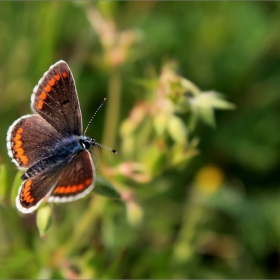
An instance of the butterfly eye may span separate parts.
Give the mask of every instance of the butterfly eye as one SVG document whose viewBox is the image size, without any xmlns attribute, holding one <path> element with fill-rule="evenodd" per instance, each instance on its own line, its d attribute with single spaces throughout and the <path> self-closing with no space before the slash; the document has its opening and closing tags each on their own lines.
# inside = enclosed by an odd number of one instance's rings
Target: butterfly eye
<svg viewBox="0 0 280 280">
<path fill-rule="evenodd" d="M 90 141 L 81 139 L 80 141 L 80 145 L 85 149 L 89 149 L 92 145 L 91 145 Z"/>
</svg>

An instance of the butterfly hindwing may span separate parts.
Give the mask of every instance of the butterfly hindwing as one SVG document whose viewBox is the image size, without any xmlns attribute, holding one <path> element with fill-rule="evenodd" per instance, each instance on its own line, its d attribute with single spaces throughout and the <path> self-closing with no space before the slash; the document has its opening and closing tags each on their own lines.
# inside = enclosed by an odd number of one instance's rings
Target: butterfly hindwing
<svg viewBox="0 0 280 280">
<path fill-rule="evenodd" d="M 24 181 L 20 187 L 16 202 L 17 208 L 24 213 L 31 213 L 36 209 L 45 198 L 50 202 L 68 202 L 79 199 L 89 193 L 94 186 L 95 180 L 95 168 L 90 154 L 86 149 L 73 157 L 72 161 L 65 166 L 57 169 L 52 169 L 48 170 L 42 174 L 39 174 Z"/>
<path fill-rule="evenodd" d="M 60 178 L 61 174 L 58 169 L 55 173 L 49 174 L 42 175 L 42 174 L 33 177 L 28 179 L 23 182 L 19 189 L 18 195 L 16 198 L 16 205 L 18 209 L 23 213 L 30 213 L 34 211 L 51 191 L 55 187 L 57 183 Z"/>
<path fill-rule="evenodd" d="M 50 202 L 66 202 L 76 200 L 84 196 L 91 191 L 94 186 L 95 180 L 95 168 L 90 154 L 88 150 L 84 150 L 77 154 L 72 160 L 64 169 L 62 172 L 62 176 L 56 186 L 53 190 L 48 200 Z"/>
<path fill-rule="evenodd" d="M 65 135 L 82 135 L 82 119 L 80 107 L 75 84 L 73 76 L 69 67 L 65 61 L 58 61 L 47 71 L 34 89 L 31 99 L 31 106 L 32 110 L 40 115 L 56 129 Z"/>
</svg>

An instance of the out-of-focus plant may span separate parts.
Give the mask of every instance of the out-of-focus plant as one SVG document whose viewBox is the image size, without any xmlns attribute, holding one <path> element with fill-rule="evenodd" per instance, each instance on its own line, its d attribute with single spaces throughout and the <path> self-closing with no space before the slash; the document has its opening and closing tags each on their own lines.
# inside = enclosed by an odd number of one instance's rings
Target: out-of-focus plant
<svg viewBox="0 0 280 280">
<path fill-rule="evenodd" d="M 159 76 L 150 81 L 143 82 L 145 91 L 145 99 L 140 102 L 133 107 L 127 119 L 122 122 L 120 130 L 121 138 L 121 163 L 112 168 L 108 168 L 104 172 L 110 175 L 122 194 L 122 198 L 127 202 L 128 217 L 130 222 L 134 224 L 132 217 L 135 211 L 135 220 L 140 221 L 139 217 L 143 215 L 131 200 L 134 196 L 131 184 L 143 185 L 150 184 L 157 178 L 164 176 L 165 172 L 174 168 L 184 169 L 192 158 L 199 153 L 198 149 L 199 137 L 191 133 L 196 123 L 193 118 L 200 119 L 209 125 L 214 125 L 214 109 L 234 109 L 233 105 L 222 98 L 223 97 L 213 91 L 207 92 L 200 91 L 193 83 L 177 74 L 175 62 L 167 62 L 163 67 Z M 168 186 L 172 188 L 172 183 Z"/>
<path fill-rule="evenodd" d="M 131 29 L 121 31 L 118 29 L 114 20 L 114 7 L 115 3 L 107 1 L 108 2 L 101 1 L 96 5 L 98 6 L 90 4 L 86 6 L 86 11 L 88 19 L 92 27 L 96 33 L 100 42 L 102 49 L 102 53 L 98 55 L 93 55 L 93 59 L 96 65 L 101 69 L 111 71 L 116 68 L 120 67 L 125 64 L 129 62 L 133 57 L 134 47 L 139 44 L 142 38 L 142 33 L 139 31 L 141 30 Z"/>
<path fill-rule="evenodd" d="M 139 30 L 131 29 L 119 31 L 114 20 L 114 2 L 106 1 L 99 1 L 97 5 L 86 5 L 86 11 L 89 22 L 99 38 L 102 49 L 102 54 L 94 55 L 92 57 L 93 64 L 97 66 L 100 70 L 107 71 L 109 74 L 108 91 L 104 131 L 103 138 L 103 142 L 106 142 L 108 146 L 115 146 L 115 138 L 117 134 L 117 129 L 119 122 L 119 118 L 121 107 L 121 98 L 122 86 L 120 68 L 124 65 L 128 64 L 134 56 L 133 54 L 136 46 L 138 46 L 142 39 L 142 34 Z M 105 155 L 107 162 L 109 158 Z"/>
</svg>

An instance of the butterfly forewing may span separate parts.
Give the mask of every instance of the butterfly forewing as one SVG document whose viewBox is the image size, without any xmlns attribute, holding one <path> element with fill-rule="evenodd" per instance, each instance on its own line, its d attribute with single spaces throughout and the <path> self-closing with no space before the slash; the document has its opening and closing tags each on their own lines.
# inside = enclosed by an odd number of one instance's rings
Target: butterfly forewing
<svg viewBox="0 0 280 280">
<path fill-rule="evenodd" d="M 27 115 L 22 117 L 13 123 L 8 132 L 7 137 L 7 145 L 9 154 L 15 163 L 17 165 L 22 169 L 26 169 L 30 167 L 35 163 L 41 158 L 44 158 L 51 153 L 53 147 L 57 145 L 62 139 L 62 135 L 51 125 L 38 115 Z"/>
<path fill-rule="evenodd" d="M 75 84 L 73 76 L 69 67 L 66 62 L 60 61 L 50 67 L 33 91 L 31 106 L 33 110 L 41 116 L 48 122 L 58 131 L 59 131 L 65 135 L 82 135 L 82 117 Z"/>
</svg>

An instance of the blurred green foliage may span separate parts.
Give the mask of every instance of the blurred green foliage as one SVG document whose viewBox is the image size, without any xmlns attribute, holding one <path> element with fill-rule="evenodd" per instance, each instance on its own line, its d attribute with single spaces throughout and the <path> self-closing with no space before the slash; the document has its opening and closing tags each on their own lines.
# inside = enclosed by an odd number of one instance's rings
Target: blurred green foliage
<svg viewBox="0 0 280 280">
<path fill-rule="evenodd" d="M 276 2 L 152 2 L 145 1 L 117 2 L 105 1 L 95 2 L 0 2 L 0 217 L 0 278 L 74 279 L 107 278 L 280 278 L 280 220 L 278 216 L 280 197 L 280 135 L 279 131 L 280 115 L 280 34 L 280 4 Z M 106 150 L 95 149 L 93 153 L 97 164 L 98 180 L 94 191 L 81 200 L 61 205 L 45 204 L 34 214 L 22 215 L 15 208 L 14 199 L 21 183 L 20 175 L 8 157 L 6 149 L 6 135 L 9 125 L 20 116 L 30 113 L 30 97 L 33 88 L 46 70 L 59 59 L 65 60 L 71 68 L 75 78 L 85 125 L 103 99 L 107 96 L 107 104 L 96 116 L 87 133 L 105 145 L 118 149 L 119 155 L 115 156 Z"/>
</svg>

